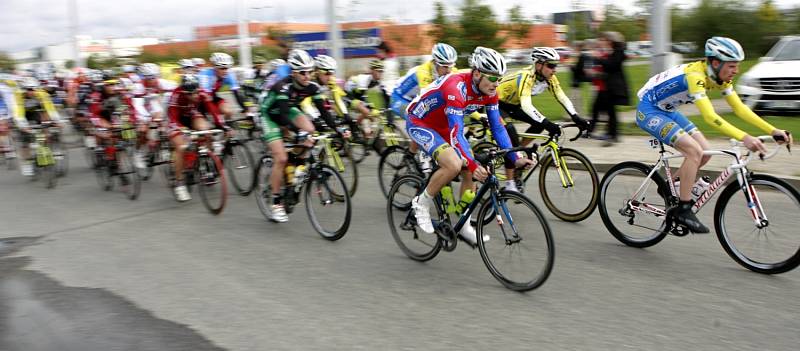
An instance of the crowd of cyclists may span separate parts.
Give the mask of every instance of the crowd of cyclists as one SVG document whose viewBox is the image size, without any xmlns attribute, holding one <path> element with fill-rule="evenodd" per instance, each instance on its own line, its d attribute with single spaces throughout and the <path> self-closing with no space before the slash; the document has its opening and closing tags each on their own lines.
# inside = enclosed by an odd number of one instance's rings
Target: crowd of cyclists
<svg viewBox="0 0 800 351">
<path fill-rule="evenodd" d="M 167 130 L 174 173 L 173 190 L 176 201 L 191 200 L 184 175 L 184 153 L 190 141 L 186 131 L 221 130 L 228 139 L 237 135 L 229 121 L 244 116 L 249 118 L 272 161 L 268 181 L 271 194 L 257 194 L 270 197 L 269 219 L 280 223 L 289 221 L 281 189 L 286 185 L 288 167 L 294 175 L 306 153 L 286 148 L 286 142 L 314 146 L 312 135 L 324 131 L 344 141 L 376 134 L 373 121 L 378 115 L 408 138 L 407 148 L 420 165 L 435 161 L 436 167 L 429 172 L 424 186 L 409 204 L 416 228 L 428 236 L 440 229 L 438 221 L 432 221 L 430 211 L 443 187 L 460 175 L 459 199 L 476 188 L 473 180 L 484 183 L 491 174 L 472 152 L 473 142 L 465 136 L 469 120 L 484 120 L 499 151 L 528 145 L 530 139 L 520 138 L 515 125 L 525 124 L 526 134 L 547 132 L 553 139 L 560 136 L 564 126 L 538 112 L 530 97 L 550 91 L 581 132 L 589 127 L 562 90 L 555 72 L 563 60 L 553 47 L 532 47 L 529 66 L 510 72 L 502 54 L 491 48 L 475 47 L 469 58 L 469 68 L 459 70 L 455 66 L 459 54 L 447 43 L 438 43 L 432 48 L 431 59 L 411 69 L 395 83 L 382 81 L 384 65 L 380 59 L 370 60 L 366 72 L 341 81 L 336 75 L 340 64 L 327 54 L 314 57 L 304 50 L 286 50 L 281 57 L 268 62 L 256 57 L 254 69 L 234 70 L 234 58 L 225 53 L 213 53 L 208 59 L 188 58 L 178 61 L 178 82 L 161 78 L 162 67 L 153 63 L 130 64 L 111 70 L 76 69 L 61 72 L 49 67 L 0 77 L 0 150 L 6 159 L 18 158 L 22 175 L 33 176 L 34 161 L 29 146 L 33 141 L 31 127 L 49 121 L 62 129 L 68 124 L 83 137 L 83 145 L 91 151 L 112 142 L 109 131 L 125 122 L 138 132 L 132 151 L 136 169 L 147 168 L 146 147 L 153 142 L 152 128 Z M 714 113 L 705 90 L 719 88 L 736 113 L 782 143 L 792 143 L 791 134 L 773 127 L 744 106 L 730 85 L 745 52 L 732 38 L 713 37 L 706 44 L 706 59 L 673 68 L 652 78 L 639 92 L 637 124 L 656 138 L 686 155 L 686 160 L 677 175 L 681 179 L 695 179 L 698 169 L 710 158 L 701 153 L 710 146 L 698 129 L 675 109 L 685 103 L 695 103 L 709 123 L 755 152 L 766 152 L 763 142 L 732 126 Z M 539 161 L 532 152 L 509 152 L 504 156 L 504 191 L 520 192 L 515 174 L 534 167 Z M 680 206 L 669 211 L 676 221 L 696 233 L 708 232 L 691 211 L 693 181 L 682 181 L 679 190 Z M 457 236 L 472 245 L 479 244 L 473 219 L 462 227 Z M 481 241 L 494 240 L 485 234 Z"/>
</svg>

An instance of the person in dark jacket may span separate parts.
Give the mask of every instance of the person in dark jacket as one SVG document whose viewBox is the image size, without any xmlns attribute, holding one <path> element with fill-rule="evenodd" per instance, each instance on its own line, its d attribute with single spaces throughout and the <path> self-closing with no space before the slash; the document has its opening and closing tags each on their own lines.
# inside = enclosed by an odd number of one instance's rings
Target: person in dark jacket
<svg viewBox="0 0 800 351">
<path fill-rule="evenodd" d="M 571 93 L 570 99 L 573 103 L 576 110 L 582 115 L 584 111 L 584 106 L 582 96 L 582 89 L 583 83 L 592 81 L 586 73 L 586 70 L 591 60 L 591 56 L 585 51 L 586 47 L 585 43 L 582 41 L 578 41 L 574 43 L 577 54 L 577 58 L 575 62 L 571 67 L 572 74 Z"/>
<path fill-rule="evenodd" d="M 604 89 L 598 92 L 593 108 L 593 117 L 598 113 L 604 111 L 609 115 L 607 136 L 603 138 L 608 142 L 603 146 L 609 146 L 618 140 L 618 135 L 616 105 L 629 105 L 629 97 L 627 80 L 624 73 L 623 64 L 626 59 L 625 50 L 626 44 L 623 36 L 617 32 L 602 32 L 599 39 L 600 45 L 608 55 L 597 55 L 594 60 L 594 64 L 598 66 L 603 83 Z M 592 119 L 596 122 L 596 118 Z"/>
</svg>

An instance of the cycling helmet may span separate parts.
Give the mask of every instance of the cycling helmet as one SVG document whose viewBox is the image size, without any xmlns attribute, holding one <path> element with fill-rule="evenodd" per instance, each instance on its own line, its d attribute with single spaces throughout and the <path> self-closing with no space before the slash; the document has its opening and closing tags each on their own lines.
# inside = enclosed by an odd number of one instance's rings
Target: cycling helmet
<svg viewBox="0 0 800 351">
<path fill-rule="evenodd" d="M 160 70 L 159 66 L 153 63 L 146 63 L 139 66 L 139 72 L 142 76 L 143 78 L 147 79 L 152 78 L 156 78 L 159 76 Z"/>
<path fill-rule="evenodd" d="M 377 70 L 381 71 L 384 70 L 384 65 L 383 61 L 378 59 L 373 59 L 375 60 L 371 60 L 369 64 L 369 68 L 373 70 Z"/>
<path fill-rule="evenodd" d="M 706 41 L 705 48 L 705 56 L 709 58 L 716 58 L 724 62 L 728 62 L 733 61 L 738 62 L 744 60 L 745 56 L 744 52 L 740 44 L 736 41 L 732 39 L 724 37 L 712 37 Z"/>
<path fill-rule="evenodd" d="M 531 57 L 534 63 L 548 63 L 546 62 L 558 63 L 560 60 L 560 56 L 556 50 L 552 48 L 548 47 L 534 47 L 532 50 Z"/>
<path fill-rule="evenodd" d="M 433 46 L 431 54 L 435 63 L 441 65 L 452 65 L 456 62 L 457 58 L 457 53 L 455 49 L 451 46 L 447 44 L 443 43 L 438 43 Z"/>
<path fill-rule="evenodd" d="M 328 71 L 335 71 L 337 67 L 337 63 L 333 57 L 326 55 L 318 55 L 315 59 L 315 67 L 318 69 Z"/>
<path fill-rule="evenodd" d="M 307 52 L 303 50 L 296 49 L 289 52 L 287 61 L 293 71 L 304 70 L 308 70 L 313 68 L 315 63 L 311 56 Z"/>
<path fill-rule="evenodd" d="M 191 93 L 195 91 L 199 88 L 199 79 L 194 75 L 187 74 L 183 76 L 181 82 L 180 87 L 182 91 Z"/>
<path fill-rule="evenodd" d="M 30 76 L 22 79 L 21 84 L 20 84 L 23 89 L 36 89 L 40 87 L 39 81 L 35 78 Z"/>
<path fill-rule="evenodd" d="M 234 62 L 232 57 L 226 53 L 213 53 L 210 58 L 210 62 L 216 67 L 225 67 L 229 68 L 233 66 Z"/>
<path fill-rule="evenodd" d="M 472 68 L 484 73 L 500 76 L 504 75 L 506 71 L 506 63 L 504 57 L 495 50 L 479 46 L 475 48 L 470 61 Z"/>
<path fill-rule="evenodd" d="M 178 61 L 178 65 L 182 68 L 184 69 L 189 68 L 193 68 L 195 67 L 195 63 L 190 59 L 182 59 Z"/>
<path fill-rule="evenodd" d="M 281 59 L 274 59 L 269 62 L 269 64 L 267 68 L 270 72 L 272 72 L 276 70 L 280 67 L 287 64 L 285 60 Z"/>
<path fill-rule="evenodd" d="M 204 59 L 200 58 L 193 58 L 191 59 L 195 66 L 199 68 L 200 67 L 205 65 L 206 63 L 206 61 Z"/>
<path fill-rule="evenodd" d="M 122 69 L 123 73 L 133 73 L 136 71 L 136 67 L 132 65 L 128 64 L 124 65 L 123 64 Z"/>
</svg>

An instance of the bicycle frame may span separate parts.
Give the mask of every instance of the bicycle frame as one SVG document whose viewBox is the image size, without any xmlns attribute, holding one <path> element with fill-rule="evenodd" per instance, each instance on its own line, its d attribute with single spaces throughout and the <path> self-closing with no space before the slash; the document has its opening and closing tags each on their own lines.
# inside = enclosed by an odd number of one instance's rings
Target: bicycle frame
<svg viewBox="0 0 800 351">
<path fill-rule="evenodd" d="M 716 193 L 734 173 L 745 197 L 746 202 L 754 223 L 759 229 L 767 225 L 768 219 L 756 192 L 750 183 L 747 176 L 749 172 L 745 166 L 752 160 L 748 155 L 742 155 L 739 142 L 732 141 L 732 148 L 728 150 L 704 150 L 703 154 L 709 156 L 719 155 L 732 158 L 731 163 L 710 183 L 708 188 L 696 201 L 693 207 L 693 212 L 697 213 Z M 675 189 L 671 170 L 668 160 L 686 157 L 682 154 L 665 155 L 668 153 L 661 144 L 660 156 L 656 164 L 631 198 L 634 199 L 647 189 L 648 180 L 663 167 L 667 176 L 667 182 L 672 198 L 668 202 L 675 202 L 679 197 Z M 636 205 L 630 200 L 629 204 L 632 210 L 652 213 L 657 216 L 666 216 L 666 211 L 647 204 Z M 780 148 L 776 149 L 762 159 L 768 159 L 775 155 Z"/>
<path fill-rule="evenodd" d="M 552 138 L 549 135 L 543 134 L 523 133 L 519 133 L 520 139 L 545 140 L 547 141 L 541 146 L 545 148 L 545 150 L 538 158 L 536 166 L 525 175 L 523 182 L 527 182 L 535 170 L 540 165 L 542 160 L 549 154 L 553 156 L 555 166 L 563 188 L 568 188 L 574 186 L 574 181 L 567 165 L 566 160 L 560 157 L 559 151 L 560 147 L 559 140 Z"/>
</svg>

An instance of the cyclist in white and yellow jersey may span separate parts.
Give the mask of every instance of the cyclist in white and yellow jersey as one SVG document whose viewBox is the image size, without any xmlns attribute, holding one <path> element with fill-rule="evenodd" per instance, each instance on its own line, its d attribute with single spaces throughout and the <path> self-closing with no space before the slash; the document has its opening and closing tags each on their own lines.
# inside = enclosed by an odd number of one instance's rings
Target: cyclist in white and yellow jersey
<svg viewBox="0 0 800 351">
<path fill-rule="evenodd" d="M 708 233 L 709 229 L 699 221 L 692 211 L 693 200 L 690 193 L 699 168 L 709 161 L 710 156 L 704 156 L 703 151 L 710 148 L 709 143 L 696 126 L 677 110 L 678 106 L 694 102 L 705 121 L 729 137 L 742 141 L 749 150 L 756 152 L 766 152 L 766 148 L 761 141 L 730 124 L 716 113 L 706 93 L 706 89 L 719 89 L 737 116 L 772 136 L 781 143 L 787 141 L 791 143 L 791 137 L 786 131 L 777 129 L 751 111 L 740 99 L 733 88 L 732 79 L 738 72 L 739 64 L 744 58 L 744 52 L 739 43 L 732 39 L 723 37 L 711 37 L 705 44 L 705 60 L 679 65 L 652 77 L 638 93 L 640 102 L 637 108 L 636 122 L 638 126 L 665 144 L 674 147 L 686 157 L 676 175 L 681 179 L 679 195 L 681 203 L 671 212 L 677 222 L 686 226 L 694 233 Z"/>
</svg>

